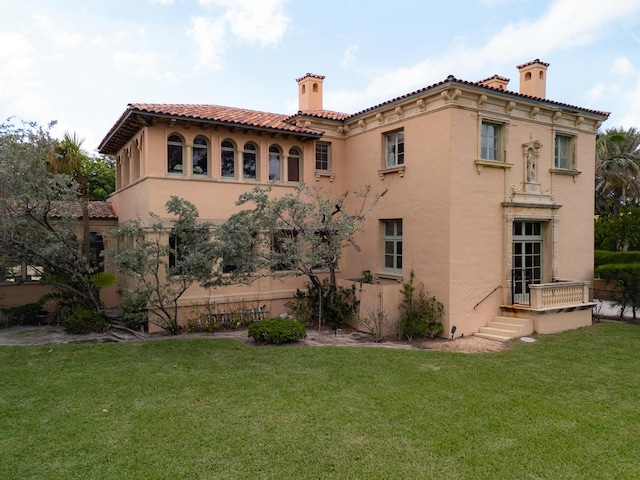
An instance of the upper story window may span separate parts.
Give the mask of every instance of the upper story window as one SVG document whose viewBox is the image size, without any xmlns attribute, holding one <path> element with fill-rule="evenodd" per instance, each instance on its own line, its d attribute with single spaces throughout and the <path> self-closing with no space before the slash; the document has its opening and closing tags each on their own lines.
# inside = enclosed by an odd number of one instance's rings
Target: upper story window
<svg viewBox="0 0 640 480">
<path fill-rule="evenodd" d="M 273 145 L 269 147 L 269 181 L 281 181 L 281 152 L 279 147 Z"/>
<path fill-rule="evenodd" d="M 168 172 L 182 174 L 184 169 L 183 155 L 184 149 L 184 141 L 179 135 L 173 134 L 168 137 L 167 148 Z"/>
<path fill-rule="evenodd" d="M 252 143 L 247 143 L 244 145 L 243 158 L 243 178 L 248 179 L 257 179 L 257 160 L 258 154 L 257 147 Z"/>
<path fill-rule="evenodd" d="M 224 140 L 221 145 L 221 176 L 227 178 L 235 178 L 235 160 L 236 150 L 234 144 L 228 140 Z"/>
<path fill-rule="evenodd" d="M 504 125 L 483 120 L 481 130 L 481 159 L 489 161 L 504 161 L 503 152 L 503 131 Z"/>
<path fill-rule="evenodd" d="M 207 175 L 208 169 L 209 146 L 207 141 L 203 136 L 199 136 L 194 139 L 192 151 L 192 171 L 194 175 Z"/>
<path fill-rule="evenodd" d="M 382 220 L 383 232 L 383 270 L 393 273 L 400 273 L 402 269 L 403 243 L 402 238 L 403 233 L 402 226 L 402 219 L 394 219 L 390 220 Z"/>
<path fill-rule="evenodd" d="M 387 167 L 392 167 L 404 164 L 404 130 L 402 130 L 385 134 L 386 141 L 385 154 L 385 163 Z"/>
<path fill-rule="evenodd" d="M 569 170 L 575 169 L 574 154 L 574 137 L 567 135 L 557 134 L 555 140 L 554 168 L 558 169 Z"/>
<path fill-rule="evenodd" d="M 301 155 L 299 149 L 293 146 L 289 151 L 287 161 L 287 181 L 292 182 L 300 182 L 301 162 Z"/>
<path fill-rule="evenodd" d="M 331 163 L 331 144 L 324 142 L 317 142 L 316 145 L 316 155 L 315 168 L 316 170 L 329 171 Z"/>
</svg>

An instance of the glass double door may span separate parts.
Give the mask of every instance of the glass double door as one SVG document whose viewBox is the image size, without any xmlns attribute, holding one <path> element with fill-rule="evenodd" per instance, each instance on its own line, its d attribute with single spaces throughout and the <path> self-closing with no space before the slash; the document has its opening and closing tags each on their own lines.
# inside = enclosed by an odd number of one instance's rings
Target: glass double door
<svg viewBox="0 0 640 480">
<path fill-rule="evenodd" d="M 512 303 L 529 305 L 529 284 L 542 283 L 543 247 L 543 237 L 542 233 L 543 224 L 540 222 L 524 221 L 513 221 L 513 228 L 512 263 Z"/>
</svg>

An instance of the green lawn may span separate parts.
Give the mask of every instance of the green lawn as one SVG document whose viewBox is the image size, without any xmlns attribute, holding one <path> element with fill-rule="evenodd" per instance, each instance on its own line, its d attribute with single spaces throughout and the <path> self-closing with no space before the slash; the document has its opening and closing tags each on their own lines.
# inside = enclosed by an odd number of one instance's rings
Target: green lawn
<svg viewBox="0 0 640 480">
<path fill-rule="evenodd" d="M 221 339 L 173 340 L 120 344 L 94 344 L 16 347 L 0 347 L 0 479 L 244 479 L 585 479 L 640 478 L 640 327 L 604 324 L 568 333 L 540 337 L 533 345 L 516 341 L 509 351 L 476 355 L 439 352 L 347 347 L 252 347 Z"/>
</svg>

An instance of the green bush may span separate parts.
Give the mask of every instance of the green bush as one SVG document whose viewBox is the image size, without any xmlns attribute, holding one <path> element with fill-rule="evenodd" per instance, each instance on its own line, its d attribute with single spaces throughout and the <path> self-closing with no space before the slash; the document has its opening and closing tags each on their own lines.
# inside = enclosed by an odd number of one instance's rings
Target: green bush
<svg viewBox="0 0 640 480">
<path fill-rule="evenodd" d="M 68 317 L 63 322 L 63 327 L 66 332 L 72 334 L 87 334 L 87 333 L 104 331 L 107 325 L 103 317 L 100 313 L 95 312 L 85 309 L 77 309 Z"/>
<path fill-rule="evenodd" d="M 629 251 L 617 252 L 601 250 L 596 250 L 594 253 L 594 263 L 595 267 L 610 264 L 629 264 L 640 263 L 640 251 Z"/>
<path fill-rule="evenodd" d="M 413 284 L 415 275 L 412 269 L 410 275 L 410 281 L 404 284 L 401 291 L 403 299 L 400 305 L 401 312 L 400 325 L 402 333 L 409 340 L 416 338 L 434 337 L 442 332 L 444 328 L 440 320 L 444 312 L 444 305 L 434 297 L 429 297 L 427 293 L 421 288 L 416 296 L 416 288 Z"/>
<path fill-rule="evenodd" d="M 42 308 L 41 303 L 31 303 L 29 304 L 3 309 L 6 319 L 7 326 L 20 325 L 38 325 L 42 323 L 42 320 L 46 313 Z"/>
<path fill-rule="evenodd" d="M 250 324 L 248 331 L 248 336 L 252 338 L 257 342 L 272 344 L 279 344 L 295 342 L 306 337 L 306 328 L 295 319 L 287 318 L 273 318 Z"/>
<path fill-rule="evenodd" d="M 322 292 L 315 285 L 307 284 L 308 291 L 304 292 L 298 289 L 296 292 L 294 301 L 287 303 L 286 306 L 292 310 L 299 321 L 308 326 L 317 325 L 318 319 L 321 315 L 324 324 L 329 326 L 335 330 L 339 328 L 341 324 L 346 323 L 357 315 L 359 302 L 353 285 L 349 288 L 343 288 L 332 284 L 325 278 L 322 283 Z M 318 301 L 322 294 L 321 308 Z"/>
<path fill-rule="evenodd" d="M 148 330 L 148 311 L 147 307 L 148 303 L 148 295 L 144 292 L 133 292 L 123 297 L 121 303 L 123 311 L 122 317 L 122 321 L 125 326 L 133 330 L 139 330 L 141 329 Z"/>
</svg>

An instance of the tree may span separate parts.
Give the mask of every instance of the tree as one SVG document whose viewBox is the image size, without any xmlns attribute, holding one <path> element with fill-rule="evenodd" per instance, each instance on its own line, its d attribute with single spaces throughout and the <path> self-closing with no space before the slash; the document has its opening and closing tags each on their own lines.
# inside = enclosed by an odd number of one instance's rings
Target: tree
<svg viewBox="0 0 640 480">
<path fill-rule="evenodd" d="M 349 246 L 359 249 L 352 238 L 365 220 L 365 216 L 385 193 L 374 195 L 368 186 L 359 192 L 345 192 L 335 199 L 320 189 L 301 184 L 295 192 L 278 197 L 270 197 L 271 190 L 259 187 L 240 196 L 237 206 L 253 205 L 253 209 L 246 209 L 230 217 L 216 232 L 216 236 L 228 251 L 222 253 L 223 262 L 227 258 L 233 263 L 234 273 L 241 276 L 251 272 L 261 272 L 268 275 L 303 275 L 308 278 L 313 288 L 317 290 L 325 308 L 338 311 L 335 307 L 336 285 L 336 271 L 344 249 Z M 328 281 L 322 281 L 326 271 L 329 275 Z"/>
<path fill-rule="evenodd" d="M 79 245 L 76 235 L 78 213 L 83 209 L 78 199 L 78 183 L 67 174 L 50 173 L 47 162 L 53 156 L 58 143 L 50 135 L 51 125 L 43 127 L 33 123 L 23 122 L 17 125 L 10 122 L 0 124 L 0 259 L 5 266 L 24 265 L 42 275 L 42 281 L 53 285 L 73 298 L 80 305 L 95 312 L 103 309 L 99 294 L 99 287 L 94 278 L 94 271 Z"/>
<path fill-rule="evenodd" d="M 88 157 L 84 154 L 81 148 L 83 140 L 78 138 L 75 133 L 65 132 L 62 141 L 58 142 L 49 158 L 49 165 L 53 173 L 64 174 L 71 176 L 77 184 L 79 189 L 79 194 L 82 201 L 83 249 L 84 256 L 90 256 L 90 231 L 88 205 L 88 187 L 87 180 L 83 174 L 83 165 L 88 161 Z"/>
<path fill-rule="evenodd" d="M 595 245 L 596 250 L 622 251 L 633 250 L 640 250 L 640 207 L 628 206 L 623 208 L 617 213 L 605 214 L 598 217 L 595 221 L 594 229 Z"/>
<path fill-rule="evenodd" d="M 82 163 L 82 174 L 87 182 L 87 193 L 89 201 L 104 201 L 109 195 L 115 191 L 115 161 L 112 157 L 105 155 L 94 157 L 87 156 Z"/>
<path fill-rule="evenodd" d="M 217 262 L 219 255 L 214 243 L 210 241 L 211 224 L 197 222 L 199 214 L 196 207 L 188 201 L 172 196 L 166 204 L 166 211 L 176 216 L 176 220 L 169 229 L 155 213 L 150 213 L 151 222 L 148 226 L 139 219 L 126 222 L 116 230 L 115 235 L 120 236 L 125 246 L 117 251 L 116 264 L 119 270 L 131 278 L 131 286 L 128 295 L 137 299 L 143 298 L 149 311 L 149 321 L 175 335 L 181 333 L 178 321 L 178 301 L 190 286 L 196 283 L 206 286 L 214 286 L 222 276 L 222 271 Z"/>
<path fill-rule="evenodd" d="M 617 213 L 623 207 L 629 203 L 637 203 L 636 199 L 640 196 L 640 132 L 633 127 L 626 130 L 619 128 L 612 128 L 599 135 L 596 142 L 596 165 L 595 176 L 596 214 Z"/>
</svg>

